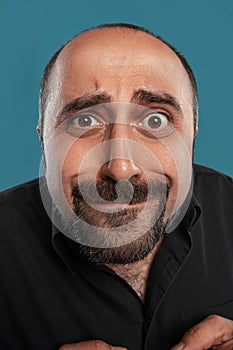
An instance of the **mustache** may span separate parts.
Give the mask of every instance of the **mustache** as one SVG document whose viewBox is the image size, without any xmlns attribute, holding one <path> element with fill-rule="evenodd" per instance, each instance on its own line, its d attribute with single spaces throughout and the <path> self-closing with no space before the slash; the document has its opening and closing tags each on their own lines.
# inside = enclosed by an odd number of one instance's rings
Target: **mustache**
<svg viewBox="0 0 233 350">
<path fill-rule="evenodd" d="M 169 185 L 157 179 L 155 180 L 142 181 L 128 180 L 123 180 L 116 182 L 110 179 L 107 181 L 101 179 L 96 181 L 85 181 L 79 184 L 75 184 L 72 190 L 73 204 L 76 205 L 81 200 L 85 200 L 85 199 L 89 202 L 98 202 L 100 199 L 105 201 L 112 202 L 117 200 L 120 203 L 134 204 L 138 203 L 142 203 L 150 199 L 163 197 L 167 198 L 169 190 Z"/>
</svg>

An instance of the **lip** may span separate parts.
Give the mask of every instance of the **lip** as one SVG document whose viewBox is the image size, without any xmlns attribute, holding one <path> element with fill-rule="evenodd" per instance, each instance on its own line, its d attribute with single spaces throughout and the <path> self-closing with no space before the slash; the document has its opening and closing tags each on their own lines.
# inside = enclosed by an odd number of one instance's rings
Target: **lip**
<svg viewBox="0 0 233 350">
<path fill-rule="evenodd" d="M 131 204 L 129 203 L 111 202 L 106 201 L 102 202 L 91 202 L 87 203 L 86 201 L 82 200 L 85 204 L 94 209 L 101 211 L 109 211 L 107 210 L 113 211 L 114 209 L 114 212 L 119 211 L 126 209 L 134 208 L 139 207 L 145 205 L 146 202 L 140 202 Z"/>
</svg>

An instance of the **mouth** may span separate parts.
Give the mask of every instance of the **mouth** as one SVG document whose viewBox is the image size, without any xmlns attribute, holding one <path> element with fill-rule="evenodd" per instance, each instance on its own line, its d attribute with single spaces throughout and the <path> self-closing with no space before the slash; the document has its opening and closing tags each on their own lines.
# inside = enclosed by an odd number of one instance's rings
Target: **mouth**
<svg viewBox="0 0 233 350">
<path fill-rule="evenodd" d="M 88 202 L 83 199 L 84 198 L 79 198 L 79 201 L 90 209 L 96 210 L 102 212 L 111 213 L 124 211 L 134 209 L 139 209 L 145 205 L 147 201 L 140 201 L 131 203 L 116 201 L 106 201 L 104 200 L 100 202 L 101 201 L 96 201 Z"/>
<path fill-rule="evenodd" d="M 117 184 L 100 180 L 98 182 L 82 183 L 81 186 L 77 185 L 73 187 L 71 195 L 73 199 L 73 209 L 76 214 L 81 213 L 83 216 L 88 217 L 93 220 L 97 219 L 98 213 L 102 213 L 104 217 L 111 218 L 111 215 L 116 216 L 122 216 L 134 214 L 135 215 L 145 209 L 153 212 L 158 207 L 165 204 L 168 193 L 168 186 L 160 181 L 156 181 L 147 183 L 143 182 L 132 182 L 130 183 L 126 182 Z"/>
</svg>

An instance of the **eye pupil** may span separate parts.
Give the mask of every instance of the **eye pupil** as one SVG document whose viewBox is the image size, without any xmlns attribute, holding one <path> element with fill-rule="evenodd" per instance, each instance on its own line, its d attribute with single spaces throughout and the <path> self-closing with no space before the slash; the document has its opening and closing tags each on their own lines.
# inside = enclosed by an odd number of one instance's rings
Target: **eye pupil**
<svg viewBox="0 0 233 350">
<path fill-rule="evenodd" d="M 80 127 L 86 127 L 91 126 L 92 122 L 91 118 L 88 116 L 80 116 L 78 120 L 78 123 Z"/>
<path fill-rule="evenodd" d="M 160 118 L 156 116 L 151 116 L 148 121 L 148 125 L 152 128 L 155 129 L 160 127 L 162 123 L 161 118 Z"/>
</svg>

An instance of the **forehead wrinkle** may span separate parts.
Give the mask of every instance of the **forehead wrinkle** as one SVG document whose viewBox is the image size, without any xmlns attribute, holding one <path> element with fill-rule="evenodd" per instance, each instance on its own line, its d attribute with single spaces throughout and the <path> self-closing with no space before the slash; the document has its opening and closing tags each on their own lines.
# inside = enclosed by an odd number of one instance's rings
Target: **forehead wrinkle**
<svg viewBox="0 0 233 350">
<path fill-rule="evenodd" d="M 100 83 L 98 79 L 94 78 L 93 80 L 96 92 L 97 91 L 100 89 Z"/>
</svg>

